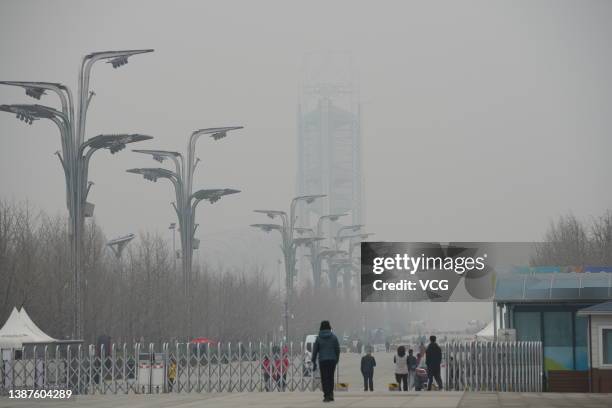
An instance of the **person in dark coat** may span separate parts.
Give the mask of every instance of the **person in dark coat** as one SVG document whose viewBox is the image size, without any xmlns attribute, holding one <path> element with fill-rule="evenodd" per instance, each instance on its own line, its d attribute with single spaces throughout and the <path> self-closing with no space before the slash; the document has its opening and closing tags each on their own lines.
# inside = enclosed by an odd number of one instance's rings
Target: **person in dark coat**
<svg viewBox="0 0 612 408">
<path fill-rule="evenodd" d="M 376 364 L 375 358 L 372 356 L 371 351 L 372 353 L 371 347 L 367 347 L 366 354 L 362 357 L 361 362 L 361 372 L 363 376 L 364 380 L 364 391 L 373 391 L 373 382 L 374 368 Z"/>
<path fill-rule="evenodd" d="M 340 352 L 339 342 L 336 336 L 332 333 L 329 321 L 322 321 L 320 325 L 320 330 L 313 347 L 312 360 L 313 365 L 316 365 L 318 356 L 322 388 L 324 396 L 323 402 L 327 402 L 334 401 L 333 391 L 334 387 L 334 375 L 336 366 L 339 360 Z"/>
<path fill-rule="evenodd" d="M 428 391 L 431 391 L 433 380 L 434 378 L 438 386 L 439 390 L 443 389 L 442 381 L 440 373 L 440 369 L 442 357 L 442 353 L 441 349 L 436 342 L 436 336 L 432 335 L 430 338 L 430 343 L 426 350 L 426 359 L 428 379 Z"/>
<path fill-rule="evenodd" d="M 409 349 L 408 352 L 407 362 L 408 368 L 408 389 L 411 390 L 414 386 L 416 375 L 416 370 L 418 363 L 417 359 L 413 354 L 413 349 Z"/>
</svg>

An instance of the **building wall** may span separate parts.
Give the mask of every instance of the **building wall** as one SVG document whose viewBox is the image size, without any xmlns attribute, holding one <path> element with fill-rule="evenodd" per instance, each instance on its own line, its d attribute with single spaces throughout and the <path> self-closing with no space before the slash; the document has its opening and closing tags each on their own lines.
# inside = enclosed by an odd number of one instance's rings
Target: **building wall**
<svg viewBox="0 0 612 408">
<path fill-rule="evenodd" d="M 546 372 L 552 371 L 573 370 L 588 371 L 588 358 L 587 321 L 585 317 L 576 316 L 576 312 L 587 306 L 575 304 L 559 303 L 513 305 L 511 315 L 511 328 L 515 328 L 517 333 L 517 341 L 543 341 L 544 367 Z"/>
<path fill-rule="evenodd" d="M 591 315 L 591 339 L 592 361 L 592 368 L 601 368 L 600 365 L 600 344 L 601 340 L 600 335 L 600 331 L 601 327 L 605 326 L 612 327 L 612 315 L 608 316 Z M 612 368 L 606 367 L 602 369 L 608 369 L 612 370 Z"/>
<path fill-rule="evenodd" d="M 592 392 L 601 393 L 612 393 L 612 370 L 608 369 L 591 369 L 592 381 Z"/>
</svg>

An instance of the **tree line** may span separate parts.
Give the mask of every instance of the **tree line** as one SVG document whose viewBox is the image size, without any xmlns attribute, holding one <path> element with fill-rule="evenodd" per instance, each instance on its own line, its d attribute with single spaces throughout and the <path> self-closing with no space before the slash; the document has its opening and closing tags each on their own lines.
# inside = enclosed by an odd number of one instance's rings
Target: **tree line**
<svg viewBox="0 0 612 408">
<path fill-rule="evenodd" d="M 83 255 L 83 331 L 85 344 L 94 343 L 99 335 L 108 335 L 115 343 L 184 341 L 187 336 L 183 331 L 186 317 L 180 261 L 174 262 L 171 245 L 158 233 L 142 232 L 125 249 L 119 260 L 107 246 L 107 238 L 95 220 L 86 222 Z M 14 306 L 24 307 L 43 331 L 58 339 L 65 339 L 70 337 L 73 299 L 72 294 L 67 217 L 34 210 L 27 202 L 19 203 L 0 200 L 0 325 L 6 320 Z M 194 311 L 191 332 L 192 337 L 206 337 L 220 341 L 276 341 L 284 334 L 281 330 L 284 295 L 277 292 L 277 283 L 269 279 L 276 274 L 255 265 L 245 265 L 239 269 L 224 270 L 195 264 L 190 303 Z M 359 309 L 357 295 L 348 300 L 329 289 L 316 290 L 309 284 L 295 289 L 290 306 L 290 340 L 301 341 L 306 334 L 316 333 L 321 319 L 331 319 L 338 333 L 351 333 L 362 329 L 363 321 L 369 316 Z M 382 318 L 383 309 L 368 311 L 371 321 Z"/>
<path fill-rule="evenodd" d="M 84 339 L 86 343 L 95 342 L 98 335 L 108 335 L 117 343 L 138 341 L 155 342 L 181 340 L 181 324 L 184 320 L 182 273 L 179 266 L 175 269 L 172 251 L 160 235 L 144 231 L 125 250 L 119 260 L 107 246 L 107 240 L 99 226 L 93 221 L 86 224 L 83 259 Z M 4 322 L 14 306 L 24 306 L 35 322 L 52 337 L 63 339 L 70 335 L 73 299 L 72 295 L 67 218 L 35 211 L 26 203 L 15 203 L 0 201 L 0 313 L 0 322 Z M 261 268 L 246 265 L 242 270 L 211 270 L 205 266 L 195 264 L 192 301 L 197 310 L 193 330 L 195 334 L 226 341 L 242 339 L 265 339 L 280 318 L 275 311 L 280 309 L 280 302 Z"/>
</svg>

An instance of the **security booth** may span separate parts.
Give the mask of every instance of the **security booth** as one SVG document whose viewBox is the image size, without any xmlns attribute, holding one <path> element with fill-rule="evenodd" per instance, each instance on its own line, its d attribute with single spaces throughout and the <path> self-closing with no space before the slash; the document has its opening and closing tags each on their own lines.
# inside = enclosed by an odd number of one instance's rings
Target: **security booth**
<svg viewBox="0 0 612 408">
<path fill-rule="evenodd" d="M 612 393 L 612 300 L 582 309 L 577 314 L 587 319 L 589 352 L 589 390 L 593 392 Z"/>
<path fill-rule="evenodd" d="M 589 371 L 588 320 L 586 316 L 577 312 L 584 309 L 612 299 L 612 272 L 609 268 L 591 267 L 569 268 L 540 267 L 515 269 L 510 273 L 504 273 L 497 277 L 494 300 L 496 307 L 495 320 L 500 330 L 514 329 L 517 341 L 541 341 L 543 345 L 543 385 L 545 390 L 557 392 L 589 392 Z"/>
</svg>

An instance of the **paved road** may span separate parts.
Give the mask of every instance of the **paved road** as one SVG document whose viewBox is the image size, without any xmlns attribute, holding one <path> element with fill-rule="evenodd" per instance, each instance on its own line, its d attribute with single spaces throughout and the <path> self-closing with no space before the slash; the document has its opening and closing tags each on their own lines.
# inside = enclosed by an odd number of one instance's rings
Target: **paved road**
<svg viewBox="0 0 612 408">
<path fill-rule="evenodd" d="M 360 370 L 361 355 L 354 353 L 342 353 L 340 359 L 339 376 L 340 382 L 344 382 L 349 383 L 349 390 L 354 391 L 361 391 L 363 388 L 363 381 Z M 376 360 L 377 365 L 375 369 L 374 382 L 374 390 L 388 390 L 388 383 L 394 383 L 395 381 L 393 357 L 395 353 L 377 352 L 373 354 Z M 441 376 L 444 381 L 445 375 L 444 368 L 442 368 Z"/>
<path fill-rule="evenodd" d="M 377 365 L 375 373 L 375 391 L 366 393 L 362 391 L 362 379 L 359 369 L 360 355 L 350 353 L 341 355 L 340 370 L 340 381 L 349 383 L 349 392 L 336 392 L 336 402 L 329 404 L 323 404 L 321 392 L 276 392 L 196 394 L 128 395 L 100 395 L 75 397 L 68 400 L 11 400 L 0 396 L 0 408 L 11 407 L 38 407 L 71 408 L 75 407 L 96 408 L 124 407 L 135 408 L 161 407 L 178 408 L 206 407 L 233 408 L 247 407 L 252 408 L 279 408 L 290 407 L 305 408 L 320 407 L 395 408 L 405 407 L 416 408 L 530 408 L 534 407 L 543 408 L 561 407 L 576 408 L 612 408 L 612 395 L 580 394 L 548 394 L 437 392 L 387 392 L 387 384 L 394 381 L 393 366 L 393 354 L 380 352 L 375 354 Z"/>
<path fill-rule="evenodd" d="M 322 403 L 320 393 L 310 392 L 272 393 L 245 393 L 223 394 L 142 395 L 92 396 L 77 397 L 66 401 L 18 401 L 0 398 L 0 407 L 33 407 L 72 408 L 76 407 L 95 408 L 127 407 L 132 408 L 193 408 L 197 407 L 218 408 L 307 408 L 322 407 L 381 408 L 531 408 L 557 408 L 561 407 L 582 408 L 612 408 L 612 394 L 565 394 L 477 393 L 447 392 L 394 393 L 379 391 L 369 393 L 357 392 L 337 393 L 335 403 Z"/>
<path fill-rule="evenodd" d="M 349 390 L 354 391 L 361 391 L 363 388 L 363 379 L 360 370 L 360 366 L 361 356 L 356 353 L 342 353 L 340 358 L 339 371 L 339 376 L 340 382 L 349 383 Z M 376 360 L 377 365 L 375 369 L 374 382 L 374 386 L 375 390 L 384 390 L 388 388 L 388 383 L 395 382 L 394 372 L 393 353 L 378 352 L 373 354 Z"/>
</svg>

